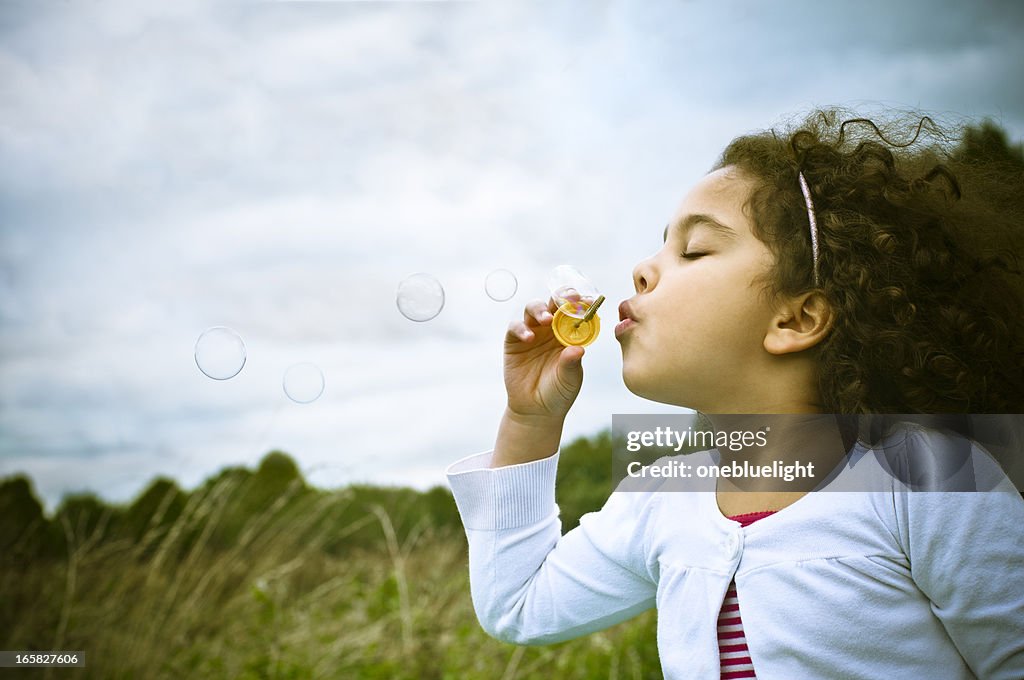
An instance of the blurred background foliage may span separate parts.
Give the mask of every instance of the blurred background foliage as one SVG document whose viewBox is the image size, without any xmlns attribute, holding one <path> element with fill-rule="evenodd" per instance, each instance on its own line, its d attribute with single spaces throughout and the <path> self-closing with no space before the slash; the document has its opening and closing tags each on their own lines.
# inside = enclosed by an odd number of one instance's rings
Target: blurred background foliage
<svg viewBox="0 0 1024 680">
<path fill-rule="evenodd" d="M 19 474 L 0 480 L 0 551 L 5 558 L 25 561 L 63 559 L 67 556 L 67 532 L 95 543 L 123 542 L 144 546 L 146 553 L 185 518 L 189 526 L 180 536 L 179 549 L 186 550 L 201 539 L 210 548 L 222 550 L 235 546 L 252 524 L 252 517 L 272 511 L 276 519 L 291 521 L 317 507 L 322 512 L 311 528 L 331 534 L 322 547 L 328 554 L 339 555 L 352 547 L 376 547 L 382 538 L 378 522 L 368 510 L 377 505 L 387 510 L 399 541 L 424 524 L 435 531 L 461 532 L 461 520 L 449 489 L 438 486 L 424 492 L 404 487 L 352 485 L 330 492 L 306 484 L 295 462 L 284 452 L 272 451 L 264 457 L 255 471 L 242 467 L 226 467 L 190 492 L 182 490 L 172 478 L 156 477 L 130 504 L 108 504 L 92 492 L 65 495 L 52 517 L 46 515 L 28 477 Z M 599 508 L 611 491 L 611 435 L 607 430 L 591 438 L 581 438 L 562 447 L 556 487 L 564 532 L 576 526 L 583 514 Z"/>
<path fill-rule="evenodd" d="M 628 622 L 578 640 L 540 647 L 518 647 L 495 641 L 480 629 L 470 599 L 467 544 L 450 490 L 353 485 L 331 491 L 310 487 L 289 455 L 273 450 L 254 469 L 227 467 L 188 492 L 166 477 L 155 478 L 132 502 L 114 506 L 91 494 L 67 495 L 50 517 L 34 495 L 31 480 L 20 475 L 0 480 L 0 646 L 10 650 L 81 650 L 87 654 L 83 678 L 219 677 L 248 678 L 540 678 L 660 678 L 656 640 L 656 613 L 652 610 Z M 583 514 L 601 507 L 611 490 L 611 434 L 606 432 L 562 446 L 556 489 L 564 533 L 575 527 Z M 50 677 L 61 669 L 24 669 L 24 677 Z"/>
</svg>

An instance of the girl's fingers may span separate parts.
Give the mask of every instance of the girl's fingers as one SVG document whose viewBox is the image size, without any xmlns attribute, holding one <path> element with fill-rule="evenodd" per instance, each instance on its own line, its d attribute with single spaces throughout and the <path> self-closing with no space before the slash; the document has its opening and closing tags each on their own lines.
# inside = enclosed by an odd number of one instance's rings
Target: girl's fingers
<svg viewBox="0 0 1024 680">
<path fill-rule="evenodd" d="M 523 322 L 517 321 L 511 321 L 506 332 L 505 342 L 528 341 L 533 338 L 533 333 Z"/>
<path fill-rule="evenodd" d="M 549 298 L 547 301 L 533 300 L 524 307 L 523 321 L 511 321 L 507 329 L 505 338 L 506 342 L 523 341 L 529 341 L 533 339 L 534 335 L 533 329 L 543 326 L 550 326 L 553 319 L 553 313 L 557 308 L 554 300 Z"/>
<path fill-rule="evenodd" d="M 544 325 L 550 325 L 553 310 L 550 306 L 554 303 L 535 300 L 526 305 L 524 312 L 524 321 L 527 327 L 534 327 Z"/>
</svg>

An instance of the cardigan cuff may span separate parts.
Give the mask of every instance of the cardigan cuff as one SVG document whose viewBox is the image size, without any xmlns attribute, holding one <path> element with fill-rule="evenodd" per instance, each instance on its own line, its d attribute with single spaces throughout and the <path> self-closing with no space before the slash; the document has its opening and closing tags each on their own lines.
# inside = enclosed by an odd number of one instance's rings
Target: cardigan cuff
<svg viewBox="0 0 1024 680">
<path fill-rule="evenodd" d="M 480 530 L 489 531 L 515 528 L 532 524 L 548 519 L 559 511 L 555 502 L 555 482 L 559 452 L 539 460 L 496 468 L 490 468 L 493 449 L 461 459 L 448 467 L 446 475 L 464 525 L 467 530 Z"/>
</svg>

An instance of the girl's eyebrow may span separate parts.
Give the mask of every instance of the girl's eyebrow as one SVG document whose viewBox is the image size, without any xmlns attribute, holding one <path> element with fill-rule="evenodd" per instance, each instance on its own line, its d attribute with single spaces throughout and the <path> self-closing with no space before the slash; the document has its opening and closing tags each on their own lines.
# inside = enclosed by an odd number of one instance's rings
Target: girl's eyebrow
<svg viewBox="0 0 1024 680">
<path fill-rule="evenodd" d="M 688 215 L 674 225 L 670 223 L 665 229 L 663 236 L 663 241 L 667 241 L 667 235 L 670 229 L 675 229 L 685 232 L 698 225 L 707 227 L 717 234 L 726 238 L 735 239 L 739 236 L 736 231 L 722 223 L 710 215 L 701 213 Z"/>
</svg>

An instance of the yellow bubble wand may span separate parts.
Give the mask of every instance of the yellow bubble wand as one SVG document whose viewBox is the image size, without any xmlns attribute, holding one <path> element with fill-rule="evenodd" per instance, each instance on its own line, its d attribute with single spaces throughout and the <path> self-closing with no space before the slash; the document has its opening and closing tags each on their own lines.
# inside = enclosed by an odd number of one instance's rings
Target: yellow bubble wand
<svg viewBox="0 0 1024 680">
<path fill-rule="evenodd" d="M 576 321 L 573 325 L 574 328 L 578 328 L 582 323 L 589 322 L 595 315 L 599 307 L 605 299 L 604 295 L 600 295 L 582 318 Z"/>
<path fill-rule="evenodd" d="M 604 301 L 604 296 L 599 296 L 592 305 L 590 305 L 582 318 L 578 318 L 569 314 L 567 308 L 571 308 L 575 304 L 570 302 L 557 310 L 552 323 L 552 330 L 557 340 L 565 346 L 585 346 L 591 344 L 598 336 L 600 329 L 600 318 L 596 313 L 598 308 Z"/>
</svg>

